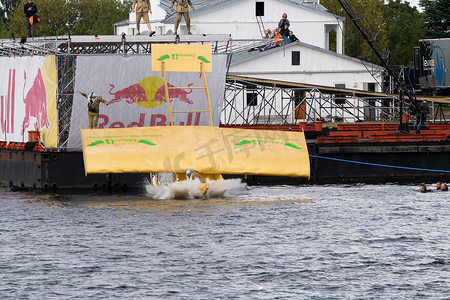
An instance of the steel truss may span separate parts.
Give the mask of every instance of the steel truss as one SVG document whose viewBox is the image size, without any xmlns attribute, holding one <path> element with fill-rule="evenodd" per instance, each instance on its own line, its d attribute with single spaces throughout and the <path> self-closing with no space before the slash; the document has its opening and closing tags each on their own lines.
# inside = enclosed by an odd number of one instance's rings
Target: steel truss
<svg viewBox="0 0 450 300">
<path fill-rule="evenodd" d="M 162 35 L 153 37 L 143 36 L 127 36 L 124 34 L 118 36 L 114 35 L 108 36 L 62 36 L 31 38 L 11 39 L 0 40 L 0 56 L 44 55 L 83 54 L 147 54 L 151 53 L 151 45 L 154 43 L 180 44 L 211 44 L 213 53 L 225 53 L 231 51 L 231 38 L 227 35 L 205 35 L 183 36 Z"/>
<path fill-rule="evenodd" d="M 353 95 L 337 94 L 327 94 L 322 92 L 317 88 L 302 88 L 290 87 L 285 84 L 281 87 L 274 84 L 257 84 L 243 80 L 232 79 L 227 81 L 221 120 L 221 124 L 228 125 L 295 125 L 305 121 L 311 123 L 319 120 L 329 122 L 348 122 L 375 121 L 398 121 L 399 117 L 398 99 L 394 96 L 388 97 L 358 97 Z"/>
<path fill-rule="evenodd" d="M 75 37 L 57 40 L 58 44 L 55 48 L 57 53 L 46 53 L 49 54 L 56 54 L 57 60 L 58 82 L 57 98 L 58 104 L 58 148 L 63 149 L 67 147 L 69 131 L 70 131 L 71 117 L 73 101 L 76 70 L 76 57 L 80 55 L 95 55 L 116 54 L 120 55 L 147 54 L 151 54 L 151 43 L 178 43 L 183 41 L 179 37 L 165 36 L 158 39 L 150 39 L 144 36 L 137 36 L 129 37 L 128 39 L 124 36 L 99 37 Z M 211 44 L 214 53 L 228 53 L 229 41 L 229 37 L 217 35 L 212 37 L 187 37 L 189 40 L 184 43 L 199 44 Z"/>
<path fill-rule="evenodd" d="M 130 36 L 123 35 L 119 36 L 67 36 L 31 38 L 23 38 L 19 40 L 13 39 L 0 40 L 0 56 L 13 57 L 19 56 L 50 55 L 56 55 L 57 73 L 57 99 L 58 121 L 58 149 L 66 148 L 70 129 L 76 70 L 76 57 L 80 55 L 97 55 L 116 54 L 120 55 L 151 54 L 151 45 L 154 43 L 169 43 L 176 44 L 180 43 L 189 44 L 211 44 L 213 53 L 230 53 L 231 44 L 229 35 L 206 35 L 184 36 L 157 36 L 151 38 L 147 36 Z"/>
<path fill-rule="evenodd" d="M 274 84 L 260 84 L 233 79 L 227 81 L 224 96 L 224 104 L 220 123 L 227 125 L 248 125 L 257 124 L 272 125 L 283 124 L 295 125 L 302 121 L 311 122 L 318 120 L 334 122 L 380 121 L 378 120 L 398 121 L 399 115 L 398 99 L 394 97 L 359 97 L 349 94 L 337 94 L 323 93 L 317 88 L 302 88 L 292 87 L 288 85 L 278 86 Z M 233 44 L 229 36 L 218 35 L 196 36 L 163 36 L 150 38 L 145 36 L 74 36 L 22 39 L 20 42 L 16 40 L 0 40 L 0 56 L 51 55 L 56 55 L 58 76 L 57 81 L 58 134 L 58 149 L 67 148 L 67 140 L 70 129 L 76 70 L 76 56 L 81 55 L 96 55 L 115 54 L 120 55 L 151 54 L 151 43 L 211 44 L 214 53 L 226 53 L 230 56 L 234 52 L 245 51 L 254 44 L 251 42 Z"/>
</svg>

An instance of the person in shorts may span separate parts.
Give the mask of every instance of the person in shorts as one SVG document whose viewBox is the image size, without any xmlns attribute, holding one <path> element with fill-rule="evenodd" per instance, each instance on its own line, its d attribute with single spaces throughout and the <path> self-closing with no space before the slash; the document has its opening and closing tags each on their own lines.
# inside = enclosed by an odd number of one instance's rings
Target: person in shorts
<svg viewBox="0 0 450 300">
<path fill-rule="evenodd" d="M 149 18 L 148 13 L 152 13 L 151 9 L 151 5 L 149 0 L 134 0 L 132 6 L 132 12 L 136 12 L 136 21 L 137 35 L 140 35 L 140 21 L 142 17 L 143 19 L 146 24 L 148 28 L 150 37 L 154 35 L 156 32 L 151 30 L 151 25 L 149 21 Z"/>
<path fill-rule="evenodd" d="M 183 15 L 187 26 L 188 34 L 192 35 L 190 28 L 189 6 L 194 10 L 196 9 L 195 8 L 192 3 L 191 0 L 172 0 L 171 3 L 170 8 L 172 12 L 174 11 L 173 7 L 175 2 L 177 2 L 176 11 L 176 18 L 174 26 L 174 35 L 177 35 L 177 32 L 179 24 L 181 20 L 181 19 Z"/>
</svg>

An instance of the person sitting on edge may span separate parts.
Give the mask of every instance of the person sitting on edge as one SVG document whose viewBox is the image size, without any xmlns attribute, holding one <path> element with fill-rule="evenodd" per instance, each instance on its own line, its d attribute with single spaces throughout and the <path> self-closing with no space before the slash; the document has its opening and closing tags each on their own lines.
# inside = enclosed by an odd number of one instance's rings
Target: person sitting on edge
<svg viewBox="0 0 450 300">
<path fill-rule="evenodd" d="M 280 33 L 283 38 L 288 38 L 289 34 L 289 25 L 287 24 L 285 24 L 283 28 L 280 29 Z"/>
<path fill-rule="evenodd" d="M 425 184 L 420 184 L 419 191 L 419 192 L 424 193 L 428 192 L 428 190 Z"/>
<path fill-rule="evenodd" d="M 153 31 L 152 32 L 150 21 L 149 23 L 149 18 L 148 13 L 152 14 L 151 5 L 149 0 L 134 0 L 132 4 L 132 12 L 136 12 L 136 23 L 137 35 L 140 35 L 140 21 L 142 17 L 147 26 L 150 34 L 148 35 L 151 37 L 157 32 Z"/>
<path fill-rule="evenodd" d="M 99 115 L 99 108 L 100 102 L 102 102 L 107 106 L 108 106 L 108 102 L 101 97 L 92 92 L 90 95 L 86 94 L 87 93 L 77 92 L 79 93 L 86 98 L 88 98 L 88 111 L 89 125 L 89 129 L 93 129 L 97 128 Z"/>
<path fill-rule="evenodd" d="M 273 41 L 270 42 L 270 45 L 262 49 L 259 49 L 260 52 L 273 48 L 282 44 L 283 40 L 283 39 L 280 34 L 279 29 L 276 29 L 274 33 L 274 36 Z"/>
<path fill-rule="evenodd" d="M 283 41 L 283 39 L 280 34 L 279 31 L 278 27 L 277 29 L 274 30 L 274 38 L 266 44 L 255 48 L 251 48 L 247 51 L 250 52 L 255 50 L 259 50 L 259 52 L 263 52 L 264 51 L 281 45 Z"/>
<path fill-rule="evenodd" d="M 190 24 L 189 9 L 188 5 L 193 9 L 191 10 L 195 10 L 195 8 L 191 2 L 191 0 L 172 0 L 171 3 L 170 8 L 172 12 L 174 11 L 173 6 L 175 2 L 177 2 L 176 11 L 176 18 L 174 26 L 174 35 L 178 35 L 177 34 L 178 27 L 182 17 L 183 15 L 185 20 L 188 32 L 188 35 L 192 35 L 190 28 L 191 28 Z"/>
<path fill-rule="evenodd" d="M 289 27 L 290 25 L 290 23 L 288 19 L 287 18 L 287 14 L 285 13 L 283 13 L 282 18 L 279 22 L 278 24 L 278 28 L 282 29 L 282 27 L 283 29 L 286 23 Z"/>
<path fill-rule="evenodd" d="M 264 32 L 265 36 L 264 35 L 264 39 L 268 39 L 273 38 L 273 34 L 271 30 L 270 29 L 266 29 Z"/>
<path fill-rule="evenodd" d="M 443 191 L 448 191 L 448 187 L 446 183 L 442 183 L 440 186 L 440 190 Z"/>
<path fill-rule="evenodd" d="M 290 42 L 298 42 L 299 40 L 293 33 L 292 31 L 289 31 L 289 38 Z"/>
<path fill-rule="evenodd" d="M 283 41 L 278 28 L 275 28 L 273 32 L 274 36 L 273 39 L 272 39 L 265 44 L 257 47 L 251 48 L 247 51 L 250 52 L 258 50 L 260 51 L 258 52 L 262 52 L 264 51 L 275 47 L 276 46 L 280 46 Z"/>
</svg>

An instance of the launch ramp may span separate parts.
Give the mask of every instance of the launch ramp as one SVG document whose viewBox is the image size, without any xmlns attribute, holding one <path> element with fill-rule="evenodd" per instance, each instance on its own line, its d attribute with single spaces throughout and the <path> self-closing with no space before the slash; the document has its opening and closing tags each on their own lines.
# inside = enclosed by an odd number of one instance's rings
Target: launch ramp
<svg viewBox="0 0 450 300">
<path fill-rule="evenodd" d="M 310 178 L 310 169 L 309 158 L 304 133 L 298 132 L 263 130 L 233 129 L 204 126 L 163 126 L 157 127 L 122 128 L 112 129 L 81 129 L 85 169 L 86 173 L 182 173 L 189 168 L 205 174 L 242 174 L 273 175 Z"/>
</svg>

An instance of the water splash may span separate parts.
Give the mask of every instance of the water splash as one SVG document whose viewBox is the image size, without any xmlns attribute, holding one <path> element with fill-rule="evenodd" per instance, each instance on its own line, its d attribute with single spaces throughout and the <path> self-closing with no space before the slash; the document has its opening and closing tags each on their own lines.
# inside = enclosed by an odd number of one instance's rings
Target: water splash
<svg viewBox="0 0 450 300">
<path fill-rule="evenodd" d="M 154 199 L 188 199 L 201 198 L 203 197 L 203 193 L 201 189 L 201 182 L 197 179 L 193 180 L 188 180 L 166 183 L 162 183 L 161 185 L 155 186 L 151 184 L 146 184 L 145 187 L 147 195 Z M 209 188 L 204 198 L 227 198 L 242 194 L 247 191 L 247 185 L 239 179 L 230 179 L 226 180 L 207 180 Z"/>
</svg>

